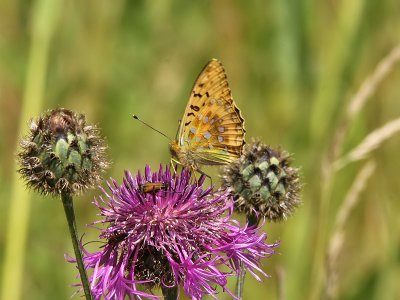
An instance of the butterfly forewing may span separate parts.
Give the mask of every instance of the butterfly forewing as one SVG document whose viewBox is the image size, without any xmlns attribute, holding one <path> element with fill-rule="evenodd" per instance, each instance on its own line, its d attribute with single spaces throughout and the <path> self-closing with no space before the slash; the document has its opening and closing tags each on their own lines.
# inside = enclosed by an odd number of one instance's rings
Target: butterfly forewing
<svg viewBox="0 0 400 300">
<path fill-rule="evenodd" d="M 218 60 L 214 59 L 207 64 L 198 77 L 194 85 L 179 129 L 177 142 L 181 151 L 189 157 L 186 160 L 192 165 L 204 164 L 209 165 L 229 163 L 240 156 L 244 142 L 244 120 L 234 102 L 228 84 L 225 72 L 221 63 Z"/>
</svg>

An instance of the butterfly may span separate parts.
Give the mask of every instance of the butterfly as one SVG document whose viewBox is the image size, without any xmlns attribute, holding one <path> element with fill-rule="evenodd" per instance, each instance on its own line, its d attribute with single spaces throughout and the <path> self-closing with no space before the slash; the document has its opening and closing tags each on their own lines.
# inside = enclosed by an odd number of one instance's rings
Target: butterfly
<svg viewBox="0 0 400 300">
<path fill-rule="evenodd" d="M 228 85 L 227 77 L 222 64 L 216 59 L 212 59 L 203 69 L 196 80 L 192 89 L 190 97 L 180 124 L 176 139 L 170 142 L 169 146 L 172 157 L 172 167 L 174 162 L 201 173 L 200 168 L 201 165 L 220 165 L 227 164 L 240 157 L 243 147 L 245 143 L 244 138 L 245 133 L 244 124 L 244 120 L 232 97 L 231 91 Z"/>
</svg>

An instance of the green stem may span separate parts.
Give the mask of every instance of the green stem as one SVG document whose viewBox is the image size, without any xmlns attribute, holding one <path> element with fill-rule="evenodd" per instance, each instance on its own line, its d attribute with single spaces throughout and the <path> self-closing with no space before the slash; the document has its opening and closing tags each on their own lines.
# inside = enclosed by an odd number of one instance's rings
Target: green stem
<svg viewBox="0 0 400 300">
<path fill-rule="evenodd" d="M 236 285 L 235 293 L 238 299 L 243 299 L 244 281 L 245 281 L 246 269 L 242 261 L 240 261 L 239 264 L 239 274 L 237 278 Z"/>
<path fill-rule="evenodd" d="M 71 194 L 63 192 L 61 196 L 67 220 L 73 246 L 80 276 L 86 298 L 86 300 L 92 300 L 88 281 L 86 273 L 83 262 L 82 255 L 79 245 L 77 232 L 73 204 L 73 200 Z"/>
<path fill-rule="evenodd" d="M 178 287 L 177 285 L 170 288 L 162 286 L 162 292 L 165 300 L 176 300 L 178 296 Z"/>
<path fill-rule="evenodd" d="M 243 299 L 244 284 L 246 272 L 246 268 L 241 260 L 239 263 L 239 272 L 236 283 L 235 293 L 238 299 Z M 254 225 L 258 226 L 259 220 L 257 216 L 253 214 L 249 214 L 251 215 L 247 215 L 247 220 L 248 226 L 254 226 Z"/>
</svg>

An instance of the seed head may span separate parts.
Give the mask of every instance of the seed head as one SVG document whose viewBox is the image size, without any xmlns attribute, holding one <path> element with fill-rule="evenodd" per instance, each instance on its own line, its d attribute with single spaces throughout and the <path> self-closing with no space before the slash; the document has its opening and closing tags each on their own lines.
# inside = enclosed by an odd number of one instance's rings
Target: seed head
<svg viewBox="0 0 400 300">
<path fill-rule="evenodd" d="M 20 166 L 19 172 L 26 181 L 27 185 L 44 194 L 58 195 L 62 193 L 79 193 L 99 182 L 103 171 L 107 168 L 109 164 L 105 156 L 105 143 L 99 135 L 98 129 L 93 125 L 87 125 L 84 114 L 78 114 L 66 109 L 59 108 L 48 111 L 37 119 L 30 122 L 29 131 L 26 137 L 21 140 L 20 144 L 21 150 L 18 154 L 18 158 Z"/>
<path fill-rule="evenodd" d="M 246 145 L 242 156 L 237 160 L 223 168 L 221 176 L 223 181 L 223 186 L 230 190 L 235 200 L 235 208 L 238 212 L 242 212 L 249 216 L 258 220 L 264 216 L 271 221 L 279 221 L 284 220 L 293 213 L 295 209 L 301 202 L 299 195 L 300 187 L 298 169 L 291 166 L 291 162 L 290 155 L 285 151 L 275 150 L 255 139 L 251 144 Z"/>
</svg>

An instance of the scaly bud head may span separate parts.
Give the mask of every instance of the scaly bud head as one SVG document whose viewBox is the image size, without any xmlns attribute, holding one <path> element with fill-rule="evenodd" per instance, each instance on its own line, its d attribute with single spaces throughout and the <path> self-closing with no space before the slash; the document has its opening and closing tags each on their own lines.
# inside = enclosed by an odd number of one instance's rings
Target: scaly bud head
<svg viewBox="0 0 400 300">
<path fill-rule="evenodd" d="M 229 188 L 235 199 L 235 209 L 239 212 L 243 212 L 249 217 L 258 219 L 264 216 L 271 221 L 279 221 L 284 220 L 290 215 L 301 202 L 299 195 L 300 187 L 298 169 L 291 166 L 290 155 L 284 151 L 277 151 L 257 140 L 246 146 L 242 155 L 239 159 L 224 167 L 221 175 L 224 187 Z"/>
<path fill-rule="evenodd" d="M 29 186 L 45 194 L 49 194 L 58 195 L 62 193 L 79 193 L 99 182 L 101 179 L 101 173 L 107 168 L 109 164 L 105 156 L 105 144 L 103 140 L 99 135 L 98 130 L 95 126 L 87 125 L 84 114 L 77 114 L 67 109 L 59 108 L 47 112 L 36 120 L 32 120 L 30 124 L 30 130 L 28 134 L 20 143 L 21 150 L 18 156 L 20 167 L 19 171 Z"/>
</svg>

